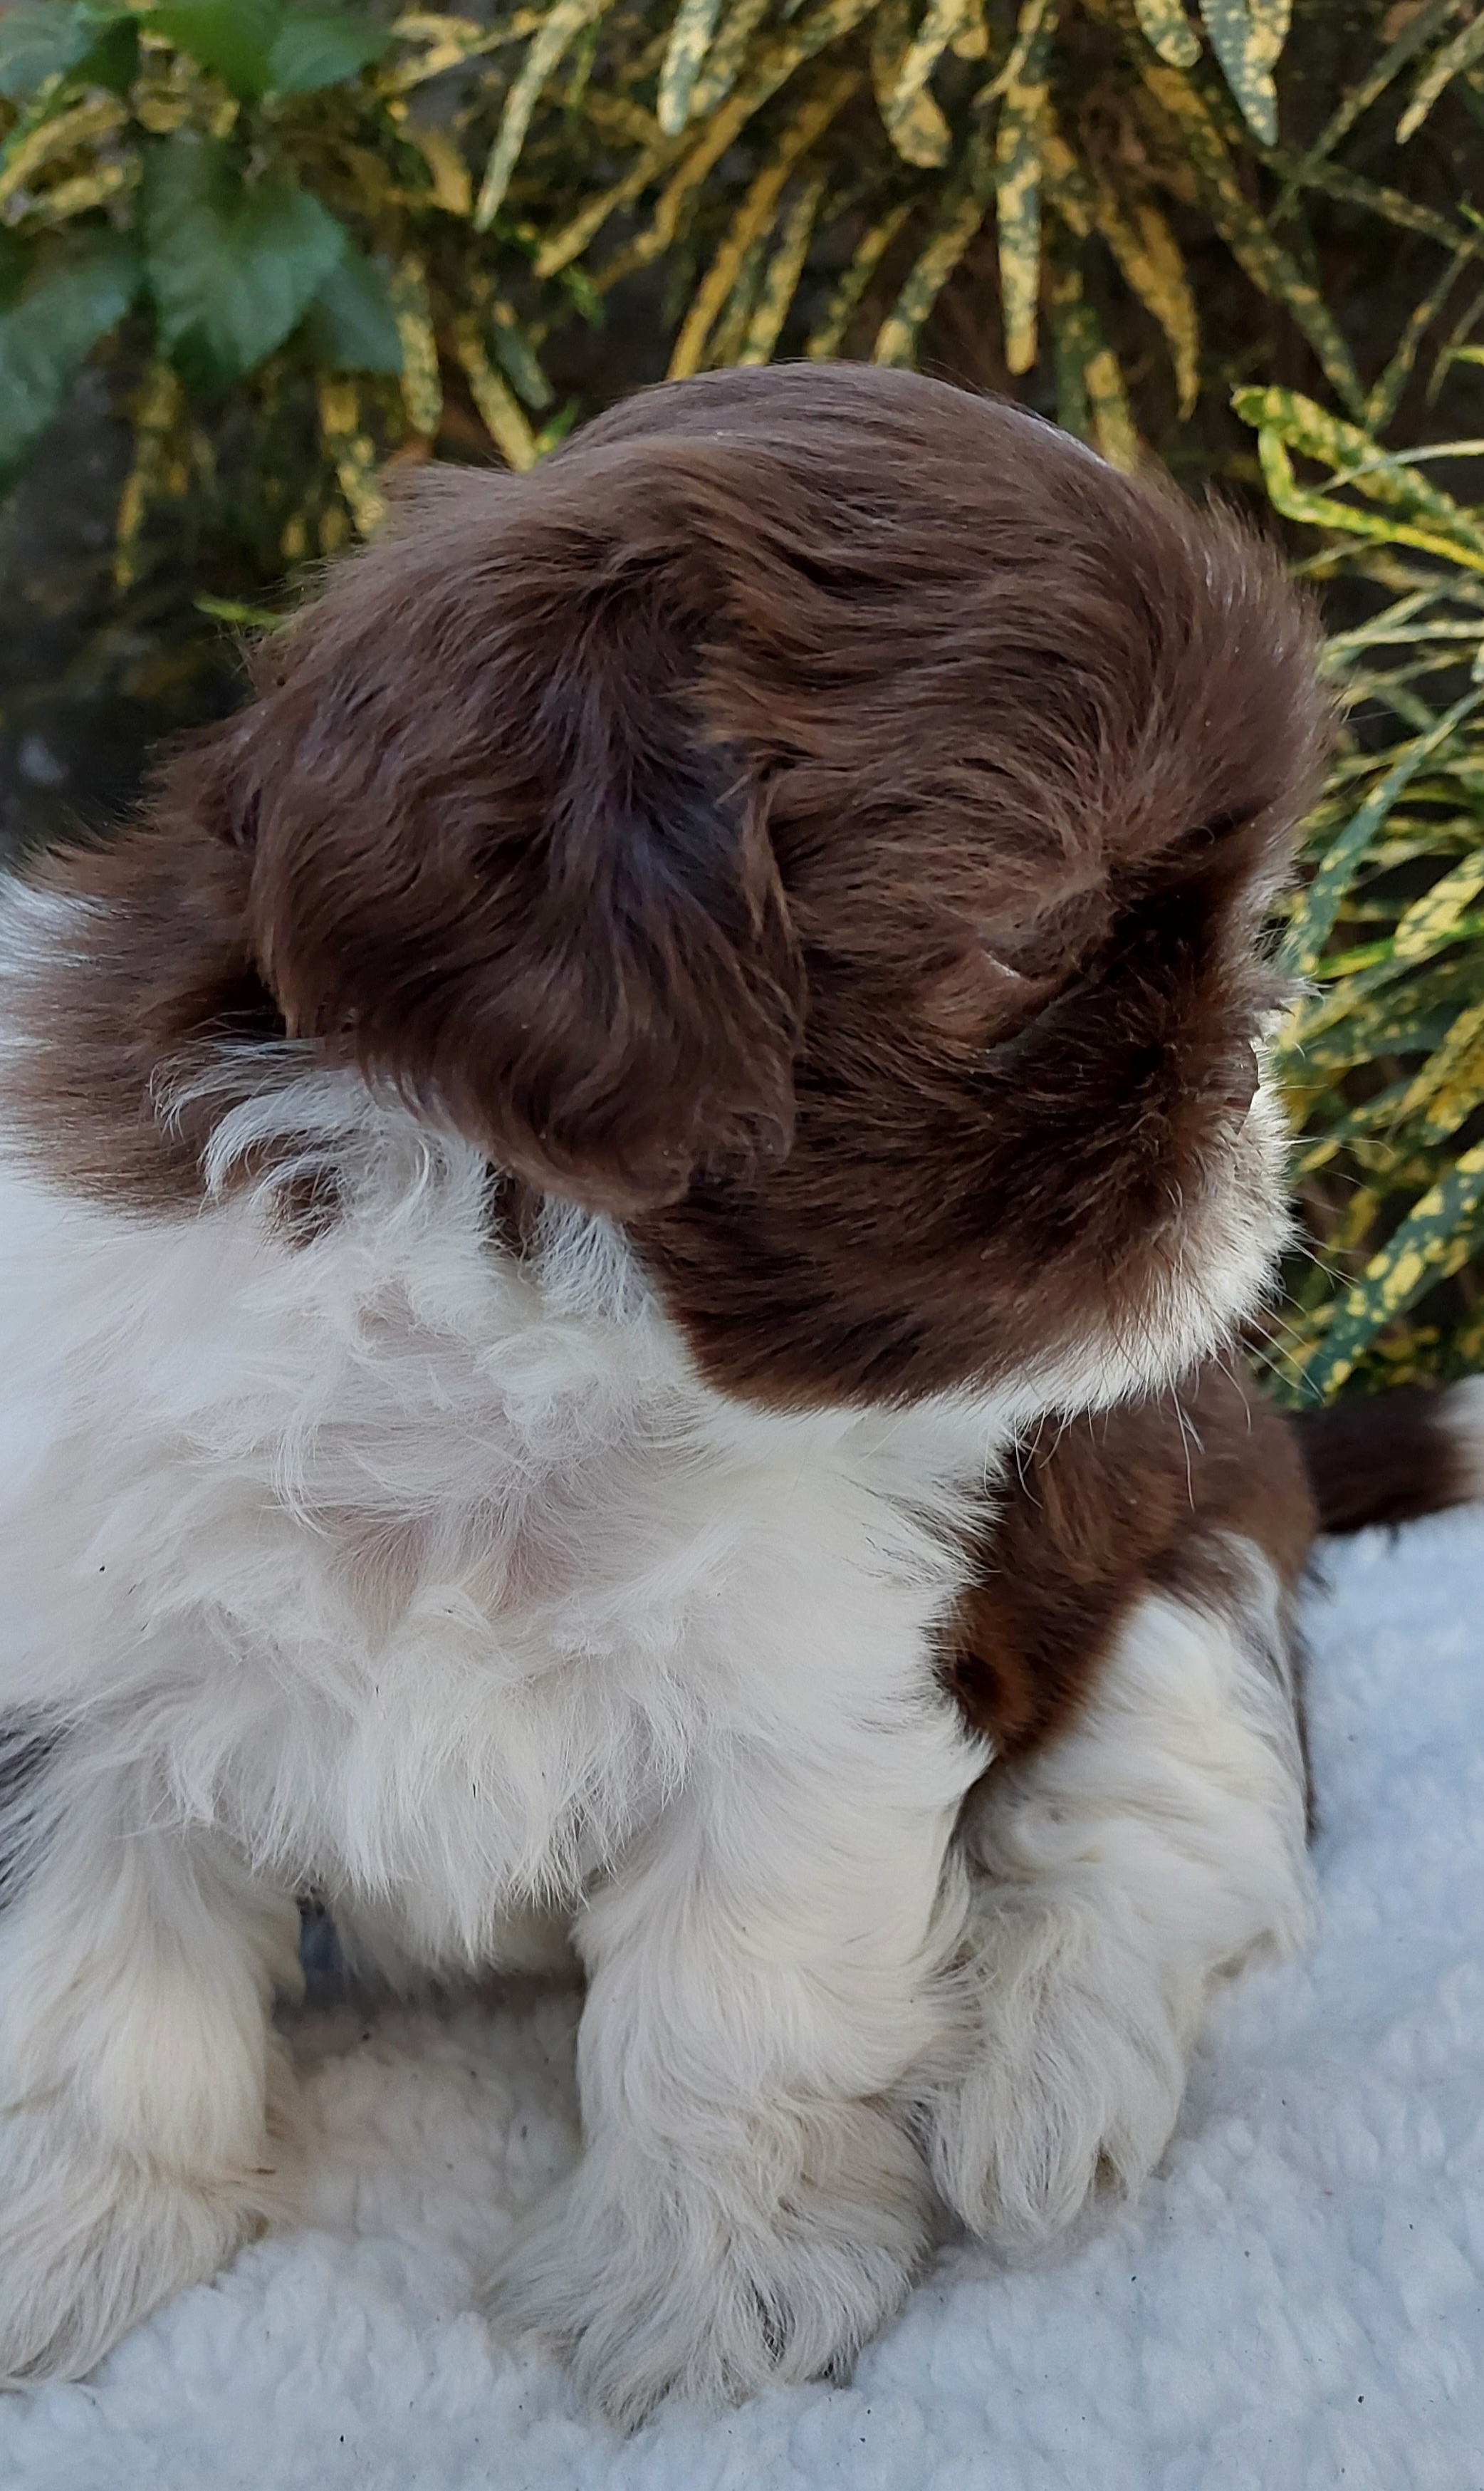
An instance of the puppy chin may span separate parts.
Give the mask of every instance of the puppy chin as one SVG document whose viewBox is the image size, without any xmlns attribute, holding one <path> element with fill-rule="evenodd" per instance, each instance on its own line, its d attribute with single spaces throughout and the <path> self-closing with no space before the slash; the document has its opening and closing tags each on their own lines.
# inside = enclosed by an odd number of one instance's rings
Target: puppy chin
<svg viewBox="0 0 1484 2491">
<path fill-rule="evenodd" d="M 1041 1402 L 1068 1413 L 1108 1408 L 1160 1392 L 1187 1377 L 1203 1361 L 1231 1347 L 1269 1296 L 1280 1257 L 1294 1230 L 1285 1196 L 1289 1135 L 1281 1104 L 1265 1075 L 1234 1143 L 1211 1169 L 1205 1188 L 1172 1222 L 1170 1236 L 1148 1248 L 1150 1273 L 1130 1311 L 1110 1310 L 1082 1348 L 1036 1375 Z"/>
<path fill-rule="evenodd" d="M 1258 1312 L 1271 1290 L 1279 1259 L 1294 1233 L 1286 1187 L 1291 1137 L 1284 1111 L 1270 1079 L 1264 1075 L 1237 1137 L 1232 1162 L 1196 1213 L 1185 1252 L 1186 1296 L 1178 1364 L 1166 1366 L 1160 1380 L 1171 1380 L 1220 1347 Z"/>
</svg>

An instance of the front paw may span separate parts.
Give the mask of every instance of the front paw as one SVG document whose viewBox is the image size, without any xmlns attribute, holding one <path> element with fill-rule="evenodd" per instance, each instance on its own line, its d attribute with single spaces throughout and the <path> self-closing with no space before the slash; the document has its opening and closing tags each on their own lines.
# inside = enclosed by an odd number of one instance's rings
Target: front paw
<svg viewBox="0 0 1484 2491">
<path fill-rule="evenodd" d="M 302 2112 L 284 2062 L 272 2054 L 266 2128 L 238 2163 L 189 2170 L 151 2151 L 103 2142 L 64 2089 L 49 2101 L 15 2103 L 0 2114 L 0 2388 L 84 2375 L 160 2302 L 190 2284 L 208 2279 L 246 2242 L 293 2215 L 305 2138 Z"/>
<path fill-rule="evenodd" d="M 490 2304 L 501 2319 L 535 2331 L 567 2357 L 583 2395 L 621 2428 L 631 2429 L 671 2394 L 715 2409 L 770 2387 L 838 2374 L 901 2302 L 926 2240 L 928 2190 L 919 2158 L 904 2135 L 881 2111 L 858 2103 L 797 2114 L 738 2130 L 729 2158 L 689 2165 L 657 2143 L 647 2152 L 599 2141 L 514 2241 L 494 2280 Z"/>
<path fill-rule="evenodd" d="M 254 2175 L 210 2183 L 168 2174 L 131 2157 L 91 2155 L 64 2161 L 7 2191 L 0 2213 L 0 2387 L 18 2387 L 44 2379 L 81 2377 L 91 2370 L 131 2327 L 177 2291 L 209 2277 L 247 2241 L 266 2229 L 271 2214 L 262 2179 Z"/>
<path fill-rule="evenodd" d="M 945 2198 L 972 2232 L 1010 2246 L 1041 2242 L 1071 2222 L 1100 2183 L 1131 2195 L 1152 2170 L 1174 2127 L 1185 2081 L 1186 2045 L 1195 2001 L 1174 1996 L 1146 1950 L 1109 1929 L 1092 1911 L 1068 1903 L 991 1910 L 979 1920 L 967 1980 L 964 2019 L 952 2064 L 934 2086 L 927 2107 L 932 2173 Z"/>
</svg>

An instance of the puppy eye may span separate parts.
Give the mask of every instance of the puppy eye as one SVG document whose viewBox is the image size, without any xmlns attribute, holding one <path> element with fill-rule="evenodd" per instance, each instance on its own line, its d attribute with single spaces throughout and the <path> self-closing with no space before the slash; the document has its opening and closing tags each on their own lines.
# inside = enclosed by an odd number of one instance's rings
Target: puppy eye
<svg viewBox="0 0 1484 2491">
<path fill-rule="evenodd" d="M 1248 828 L 1255 817 L 1250 809 L 1237 808 L 1216 814 L 1185 834 L 1180 843 L 1182 857 L 1192 859 L 1205 858 L 1220 847 L 1236 834 Z"/>
</svg>

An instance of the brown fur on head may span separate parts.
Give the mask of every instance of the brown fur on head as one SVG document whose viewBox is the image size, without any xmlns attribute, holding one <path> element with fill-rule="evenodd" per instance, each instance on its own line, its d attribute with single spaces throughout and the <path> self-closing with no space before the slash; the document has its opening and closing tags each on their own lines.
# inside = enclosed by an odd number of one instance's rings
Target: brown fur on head
<svg viewBox="0 0 1484 2491">
<path fill-rule="evenodd" d="M 913 375 L 842 366 L 716 374 L 631 399 L 526 478 L 447 471 L 422 480 L 385 541 L 336 570 L 321 601 L 264 654 L 256 702 L 177 767 L 160 840 L 211 835 L 216 883 L 237 874 L 244 940 L 292 1032 L 437 1108 L 516 1179 L 621 1217 L 710 1374 L 770 1399 L 901 1398 L 1063 1361 L 1163 1322 L 1161 1295 L 1223 1200 L 1268 1218 L 1271 1173 L 1243 1137 L 1257 1031 L 1274 993 L 1256 937 L 1324 742 L 1310 624 L 1268 552 L 1157 484 L 1124 478 L 1034 418 Z"/>
</svg>

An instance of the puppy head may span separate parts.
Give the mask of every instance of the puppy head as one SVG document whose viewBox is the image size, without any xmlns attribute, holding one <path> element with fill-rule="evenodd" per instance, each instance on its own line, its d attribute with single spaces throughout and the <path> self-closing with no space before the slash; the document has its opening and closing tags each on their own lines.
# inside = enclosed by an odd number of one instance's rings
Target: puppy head
<svg viewBox="0 0 1484 2491">
<path fill-rule="evenodd" d="M 717 374 L 631 399 L 526 479 L 448 472 L 424 481 L 388 540 L 340 568 L 320 602 L 270 653 L 260 697 L 216 747 L 216 828 L 250 855 L 251 939 L 291 1028 L 443 1114 L 523 1181 L 621 1218 L 706 1371 L 727 1389 L 771 1401 L 899 1400 L 973 1385 L 1065 1402 L 1107 1399 L 1183 1365 L 1253 1302 L 1281 1228 L 1272 1122 L 1256 1091 L 1255 1040 L 1276 996 L 1258 935 L 1325 741 L 1311 626 L 1268 553 L 1158 485 L 1125 479 L 1035 419 L 915 376 L 849 366 Z"/>
</svg>

